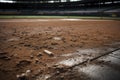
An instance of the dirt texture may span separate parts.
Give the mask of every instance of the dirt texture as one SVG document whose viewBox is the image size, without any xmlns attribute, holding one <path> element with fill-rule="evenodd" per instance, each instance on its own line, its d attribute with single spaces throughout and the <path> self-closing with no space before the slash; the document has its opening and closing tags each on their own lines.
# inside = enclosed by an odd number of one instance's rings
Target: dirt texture
<svg viewBox="0 0 120 80">
<path fill-rule="evenodd" d="M 120 21 L 112 20 L 79 20 L 74 21 L 55 19 L 43 19 L 44 21 L 39 20 L 35 21 L 33 21 L 37 19 L 1 19 L 0 22 L 0 80 L 17 80 L 16 74 L 17 75 L 23 73 L 24 73 L 28 70 L 32 71 L 31 72 L 29 76 L 30 80 L 36 80 L 36 76 L 39 75 L 49 74 L 51 72 L 55 73 L 51 66 L 53 66 L 55 62 L 59 60 L 60 55 L 74 52 L 78 49 L 80 49 L 101 47 L 109 46 L 105 44 L 108 44 L 114 42 L 120 42 Z M 54 78 L 54 80 L 76 80 L 83 79 L 83 80 L 86 78 L 81 78 L 79 75 L 76 79 L 76 77 L 72 76 L 73 73 L 69 75 L 71 77 L 61 78 Z M 48 50 L 53 53 L 53 57 L 45 53 L 44 50 Z M 14 22 L 9 22 L 12 21 Z M 65 74 L 60 74 L 63 75 Z"/>
</svg>

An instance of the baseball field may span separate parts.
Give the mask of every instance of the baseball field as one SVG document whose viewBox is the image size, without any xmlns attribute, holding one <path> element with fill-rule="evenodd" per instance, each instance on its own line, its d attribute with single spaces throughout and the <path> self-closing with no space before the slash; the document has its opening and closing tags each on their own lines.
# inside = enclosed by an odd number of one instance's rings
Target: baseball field
<svg viewBox="0 0 120 80">
<path fill-rule="evenodd" d="M 11 16 L 7 17 L 3 16 L 5 17 L 0 17 L 0 71 L 0 80 L 18 80 L 16 79 L 22 75 L 22 74 L 27 75 L 27 71 L 30 75 L 26 77 L 28 78 L 22 80 L 78 80 L 93 80 L 98 78 L 100 77 L 93 76 L 96 74 L 86 74 L 89 73 L 94 72 L 94 70 L 90 72 L 86 72 L 83 68 L 81 71 L 81 68 L 78 70 L 78 66 L 74 68 L 73 69 L 74 65 L 81 63 L 87 60 L 103 54 L 113 50 L 117 48 L 120 48 L 120 23 L 119 19 L 111 19 L 107 18 L 105 19 L 98 17 L 100 18 L 86 18 L 78 17 L 78 18 L 66 16 L 67 17 L 55 17 L 51 19 L 51 17 L 45 17 L 41 18 L 37 17 L 32 18 L 28 16 L 27 18 L 22 17 L 22 18 L 16 17 L 18 18 Z M 107 71 L 112 70 L 112 71 L 108 73 L 115 73 L 115 75 L 119 75 L 120 71 L 120 64 L 114 65 L 114 66 L 107 61 L 103 60 L 95 60 L 95 61 L 88 63 L 83 64 L 79 67 L 84 67 L 91 65 L 97 65 L 102 66 L 106 65 L 111 68 L 107 68 L 109 70 Z M 109 79 L 105 77 L 103 80 Z M 110 62 L 112 62 L 112 59 L 110 59 Z M 111 79 L 115 79 L 114 76 Z M 106 67 L 105 68 L 101 67 L 106 70 Z M 116 61 L 120 61 L 120 59 Z M 96 71 L 100 71 L 99 69 Z M 116 76 L 118 77 L 116 80 L 120 77 Z M 118 55 L 120 52 L 119 50 Z"/>
</svg>

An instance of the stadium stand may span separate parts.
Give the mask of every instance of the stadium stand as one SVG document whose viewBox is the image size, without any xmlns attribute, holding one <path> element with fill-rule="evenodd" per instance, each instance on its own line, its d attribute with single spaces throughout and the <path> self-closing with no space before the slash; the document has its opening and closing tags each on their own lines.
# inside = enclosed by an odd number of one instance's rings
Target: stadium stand
<svg viewBox="0 0 120 80">
<path fill-rule="evenodd" d="M 73 16 L 71 15 L 87 16 L 102 16 L 100 15 L 105 16 L 112 16 L 114 13 L 114 15 L 119 17 L 120 15 L 120 1 L 118 0 L 13 0 L 13 3 L 6 3 L 0 2 L 0 15 L 69 15 Z"/>
</svg>

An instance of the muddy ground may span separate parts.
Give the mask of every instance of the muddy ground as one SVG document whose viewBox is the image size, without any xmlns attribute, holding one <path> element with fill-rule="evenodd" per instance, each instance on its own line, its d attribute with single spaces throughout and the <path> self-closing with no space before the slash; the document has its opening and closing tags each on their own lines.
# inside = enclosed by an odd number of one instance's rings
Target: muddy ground
<svg viewBox="0 0 120 80">
<path fill-rule="evenodd" d="M 115 42 L 120 42 L 120 21 L 112 20 L 71 20 L 51 19 L 40 19 L 42 20 L 36 19 L 1 19 L 0 22 L 0 79 L 3 80 L 17 80 L 16 75 L 21 74 L 26 72 L 26 70 L 30 70 L 31 71 L 30 76 L 30 80 L 37 80 L 36 76 L 40 75 L 49 74 L 50 72 L 54 73 L 52 66 L 60 60 L 62 60 L 62 58 L 58 57 L 61 55 L 75 52 L 77 49 L 96 48 L 109 46 L 110 45 L 105 45 Z M 81 74 L 74 76 L 72 75 L 78 73 L 72 73 L 71 75 L 67 74 L 67 76 L 63 78 L 64 77 L 54 77 L 50 80 L 82 80 L 89 79 L 85 77 L 80 77 L 85 74 Z M 48 50 L 52 52 L 53 52 L 53 56 L 51 56 L 45 53 L 44 50 Z M 63 73 L 59 75 L 65 75 L 63 69 Z"/>
</svg>

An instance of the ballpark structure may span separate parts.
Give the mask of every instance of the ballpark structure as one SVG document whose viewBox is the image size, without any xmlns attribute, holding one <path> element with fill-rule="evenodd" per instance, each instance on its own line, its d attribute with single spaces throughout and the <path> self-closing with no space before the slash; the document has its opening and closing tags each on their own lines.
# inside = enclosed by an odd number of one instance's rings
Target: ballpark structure
<svg viewBox="0 0 120 80">
<path fill-rule="evenodd" d="M 92 16 L 90 15 L 95 16 L 120 16 L 120 1 L 118 0 L 13 0 L 9 1 L 1 0 L 0 3 L 0 14 L 4 15 L 8 14 L 12 15 L 10 14 L 23 15 L 74 15 L 77 16 L 75 15 L 85 16 L 83 15 Z"/>
</svg>

